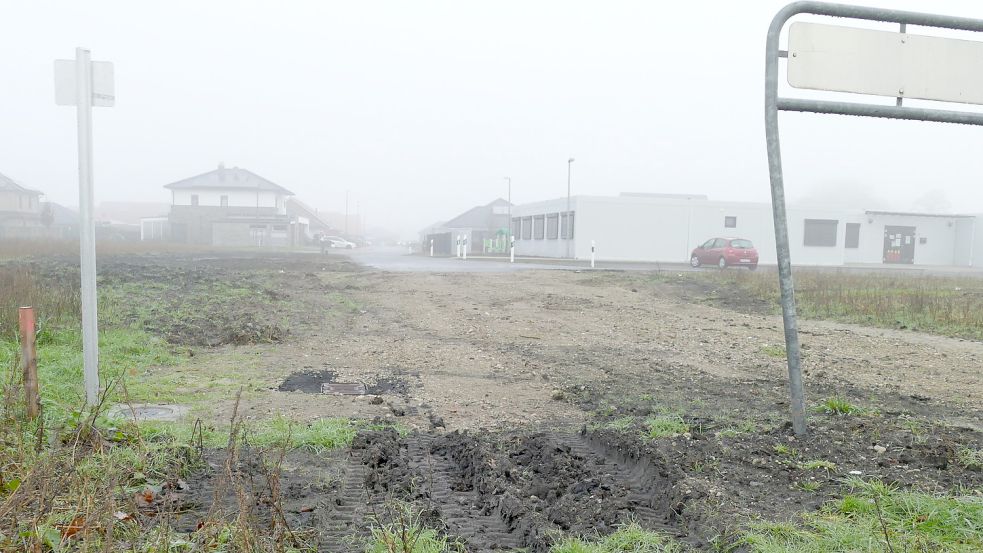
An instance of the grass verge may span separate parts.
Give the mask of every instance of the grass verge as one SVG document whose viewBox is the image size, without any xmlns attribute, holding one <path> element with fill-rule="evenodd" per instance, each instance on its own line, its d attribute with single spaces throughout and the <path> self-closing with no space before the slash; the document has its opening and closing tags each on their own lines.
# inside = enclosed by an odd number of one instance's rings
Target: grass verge
<svg viewBox="0 0 983 553">
<path fill-rule="evenodd" d="M 615 532 L 605 537 L 592 540 L 586 540 L 579 538 L 569 538 L 555 545 L 550 549 L 551 553 L 676 553 L 681 551 L 680 546 L 664 535 L 643 529 L 633 522 L 622 526 Z"/>
<path fill-rule="evenodd" d="M 983 280 L 971 277 L 926 276 L 906 274 L 863 274 L 850 272 L 795 270 L 797 310 L 805 318 L 832 320 L 880 327 L 916 330 L 948 336 L 983 340 Z M 681 277 L 711 284 L 717 288 L 716 295 L 766 302 L 778 308 L 778 280 L 774 274 L 743 271 L 707 271 Z"/>
<path fill-rule="evenodd" d="M 852 491 L 840 500 L 827 504 L 819 513 L 804 515 L 800 525 L 792 523 L 769 523 L 755 524 L 742 540 L 752 552 L 771 553 L 792 551 L 804 553 L 823 553 L 833 551 L 871 552 L 898 551 L 925 551 L 974 552 L 983 551 L 983 498 L 976 496 L 946 496 L 899 490 L 878 481 L 852 479 L 847 481 Z"/>
</svg>

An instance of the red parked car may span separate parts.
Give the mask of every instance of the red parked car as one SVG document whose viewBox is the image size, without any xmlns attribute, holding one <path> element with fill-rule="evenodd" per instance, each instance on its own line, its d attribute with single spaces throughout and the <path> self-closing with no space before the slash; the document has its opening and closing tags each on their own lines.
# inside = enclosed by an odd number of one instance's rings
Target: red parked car
<svg viewBox="0 0 983 553">
<path fill-rule="evenodd" d="M 750 240 L 739 238 L 714 238 L 707 241 L 692 251 L 690 262 L 691 266 L 696 267 L 703 265 L 716 265 L 722 269 L 728 266 L 744 266 L 753 271 L 757 268 L 759 256 L 757 251 Z"/>
</svg>

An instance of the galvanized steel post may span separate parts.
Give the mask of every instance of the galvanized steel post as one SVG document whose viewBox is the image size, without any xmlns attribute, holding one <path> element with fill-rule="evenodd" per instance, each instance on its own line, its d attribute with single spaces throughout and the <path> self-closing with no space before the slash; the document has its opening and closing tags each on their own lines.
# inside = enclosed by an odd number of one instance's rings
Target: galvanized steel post
<svg viewBox="0 0 983 553">
<path fill-rule="evenodd" d="M 983 113 L 903 107 L 900 102 L 893 106 L 807 99 L 778 98 L 778 59 L 787 53 L 779 49 L 780 34 L 790 18 L 798 14 L 807 14 L 896 23 L 901 24 L 903 33 L 907 24 L 979 32 L 983 32 L 983 20 L 912 12 L 809 1 L 788 4 L 775 15 L 768 30 L 766 50 L 765 94 L 765 126 L 780 286 L 789 378 L 792 424 L 796 434 L 806 434 L 806 426 L 793 279 L 791 268 L 778 121 L 778 110 L 979 125 L 983 125 Z"/>
</svg>

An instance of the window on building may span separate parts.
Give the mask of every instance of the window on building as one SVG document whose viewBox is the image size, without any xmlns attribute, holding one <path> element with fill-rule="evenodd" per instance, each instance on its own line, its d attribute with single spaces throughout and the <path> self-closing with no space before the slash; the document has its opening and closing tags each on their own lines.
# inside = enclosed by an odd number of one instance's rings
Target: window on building
<svg viewBox="0 0 983 553">
<path fill-rule="evenodd" d="M 522 236 L 521 234 L 523 240 L 530 240 L 532 237 L 532 217 L 526 217 L 522 219 L 521 231 L 522 229 Z"/>
<path fill-rule="evenodd" d="M 517 239 L 521 239 L 521 218 L 513 218 L 511 224 L 511 235 Z"/>
<path fill-rule="evenodd" d="M 549 239 L 554 240 L 558 238 L 558 233 L 559 213 L 554 213 L 546 216 L 546 238 Z"/>
<path fill-rule="evenodd" d="M 574 237 L 575 223 L 575 212 L 566 212 L 561 215 L 561 238 L 566 239 L 571 239 Z"/>
<path fill-rule="evenodd" d="M 919 243 L 920 245 L 924 245 L 927 244 L 927 237 L 919 237 Z"/>
<path fill-rule="evenodd" d="M 804 246 L 835 247 L 837 243 L 837 236 L 838 220 L 816 219 L 804 219 Z"/>
<path fill-rule="evenodd" d="M 220 206 L 223 207 L 228 207 L 228 195 L 221 195 L 220 198 Z"/>
<path fill-rule="evenodd" d="M 196 194 L 192 194 L 191 197 L 191 205 L 194 206 L 198 206 L 199 204 L 199 196 Z"/>
<path fill-rule="evenodd" d="M 859 237 L 861 224 L 857 223 L 847 223 L 845 229 L 845 248 L 849 248 L 854 249 L 859 247 Z"/>
<path fill-rule="evenodd" d="M 725 228 L 737 228 L 737 216 L 725 216 L 724 224 Z"/>
<path fill-rule="evenodd" d="M 538 240 L 544 239 L 545 215 L 539 215 L 533 217 L 533 239 Z"/>
</svg>

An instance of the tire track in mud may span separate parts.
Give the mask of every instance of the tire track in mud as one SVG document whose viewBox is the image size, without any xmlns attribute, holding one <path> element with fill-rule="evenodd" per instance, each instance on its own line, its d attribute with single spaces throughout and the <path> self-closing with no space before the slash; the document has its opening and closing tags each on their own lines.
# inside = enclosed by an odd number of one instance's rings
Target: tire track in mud
<svg viewBox="0 0 983 553">
<path fill-rule="evenodd" d="M 462 541 L 471 553 L 527 548 L 532 552 L 547 551 L 559 532 L 575 535 L 611 532 L 617 525 L 633 520 L 646 529 L 679 533 L 683 501 L 675 472 L 663 461 L 620 449 L 617 441 L 608 443 L 604 435 L 571 432 L 557 433 L 419 433 L 400 437 L 395 431 L 365 432 L 356 439 L 358 453 L 349 458 L 335 504 L 325 506 L 320 522 L 323 551 L 345 551 L 354 548 L 353 536 L 363 536 L 374 509 L 391 500 L 407 500 L 421 507 L 426 516 L 420 522 Z"/>
<path fill-rule="evenodd" d="M 669 523 L 678 517 L 683 507 L 682 503 L 671 501 L 675 488 L 667 472 L 646 460 L 631 459 L 615 451 L 601 440 L 591 438 L 583 433 L 556 434 L 553 439 L 558 445 L 568 447 L 572 453 L 594 465 L 595 470 L 609 474 L 616 482 L 630 492 L 625 498 L 633 518 L 642 527 L 651 530 L 673 530 Z"/>
<path fill-rule="evenodd" d="M 356 459 L 350 457 L 348 462 L 344 464 L 343 472 L 335 498 L 329 504 L 320 506 L 316 509 L 313 521 L 319 532 L 319 545 L 318 550 L 330 553 L 340 553 L 359 550 L 357 539 L 368 535 L 365 529 L 364 519 L 369 509 L 369 498 L 366 492 L 365 483 L 368 468 Z"/>
<path fill-rule="evenodd" d="M 442 455 L 430 452 L 435 437 L 431 435 L 415 435 L 407 438 L 406 443 L 410 469 L 422 475 L 421 487 L 433 504 L 439 508 L 442 521 L 447 527 L 447 534 L 460 538 L 468 543 L 468 551 L 489 551 L 518 549 L 521 545 L 519 537 L 511 533 L 505 523 L 497 512 L 487 513 L 480 503 L 478 494 L 472 491 L 461 491 L 455 481 L 459 480 L 455 463 Z"/>
</svg>

